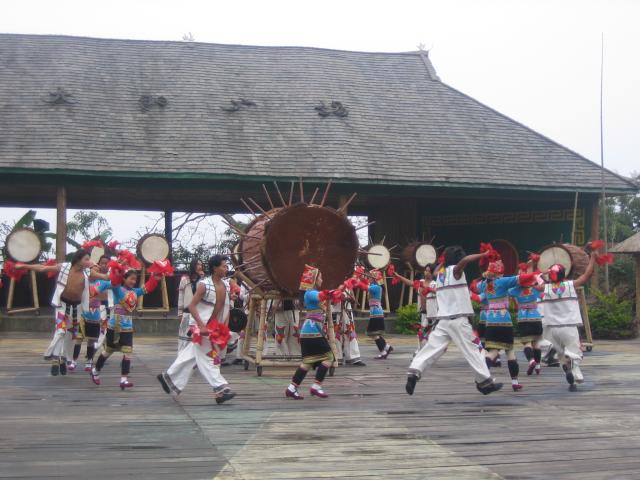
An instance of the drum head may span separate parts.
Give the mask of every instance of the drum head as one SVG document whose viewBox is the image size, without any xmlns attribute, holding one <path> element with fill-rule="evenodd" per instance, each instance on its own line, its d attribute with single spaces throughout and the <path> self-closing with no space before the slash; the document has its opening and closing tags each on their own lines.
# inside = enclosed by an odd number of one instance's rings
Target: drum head
<svg viewBox="0 0 640 480">
<path fill-rule="evenodd" d="M 138 254 L 148 265 L 158 260 L 165 260 L 169 255 L 169 245 L 164 236 L 157 234 L 148 234 L 143 236 L 138 243 Z"/>
<path fill-rule="evenodd" d="M 437 259 L 437 254 L 435 249 L 432 245 L 426 244 L 422 244 L 416 248 L 415 256 L 416 262 L 420 267 L 425 268 L 428 264 L 435 263 Z"/>
<path fill-rule="evenodd" d="M 37 260 L 41 252 L 42 248 L 40 237 L 30 228 L 19 228 L 10 233 L 6 239 L 6 251 L 8 256 L 13 260 L 19 262 L 28 263 Z"/>
<path fill-rule="evenodd" d="M 235 333 L 239 333 L 246 328 L 247 322 L 247 315 L 242 309 L 238 308 L 232 308 L 229 313 L 229 329 Z"/>
<path fill-rule="evenodd" d="M 105 255 L 105 249 L 101 247 L 95 246 L 91 249 L 90 256 L 90 257 L 93 262 L 93 263 L 98 264 L 99 261 L 102 256 Z"/>
<path fill-rule="evenodd" d="M 385 268 L 389 265 L 391 259 L 391 255 L 389 249 L 383 245 L 380 244 L 371 246 L 367 249 L 368 253 L 367 252 L 366 260 L 370 267 L 372 268 L 381 270 Z"/>
<path fill-rule="evenodd" d="M 572 261 L 570 253 L 563 247 L 559 245 L 554 245 L 556 246 L 547 247 L 542 250 L 538 264 L 538 269 L 542 271 L 549 269 L 553 264 L 560 264 L 565 267 L 566 275 L 568 276 L 572 268 Z"/>
</svg>

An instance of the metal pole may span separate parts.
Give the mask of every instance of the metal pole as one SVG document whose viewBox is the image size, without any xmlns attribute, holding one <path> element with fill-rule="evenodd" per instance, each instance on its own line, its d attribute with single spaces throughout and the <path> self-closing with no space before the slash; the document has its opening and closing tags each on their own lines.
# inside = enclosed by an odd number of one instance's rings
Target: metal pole
<svg viewBox="0 0 640 480">
<path fill-rule="evenodd" d="M 603 75 L 604 53 L 604 35 L 602 32 L 601 41 L 601 58 L 600 111 L 600 146 L 601 168 L 601 200 L 603 215 L 603 222 L 605 249 L 606 253 L 608 250 L 608 232 L 607 211 L 605 185 L 604 172 L 604 157 L 603 134 Z M 605 264 L 604 289 L 607 294 L 610 292 L 609 278 L 609 271 L 608 264 Z"/>
</svg>

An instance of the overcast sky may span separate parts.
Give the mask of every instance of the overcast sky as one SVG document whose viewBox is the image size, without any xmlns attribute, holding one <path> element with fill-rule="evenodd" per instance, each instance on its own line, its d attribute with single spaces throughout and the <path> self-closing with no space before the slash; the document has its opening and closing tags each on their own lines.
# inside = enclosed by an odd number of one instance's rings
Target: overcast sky
<svg viewBox="0 0 640 480">
<path fill-rule="evenodd" d="M 355 1 L 314 1 L 108 0 L 3 0 L 0 4 L 0 33 L 58 34 L 112 38 L 179 40 L 189 31 L 198 42 L 246 44 L 310 46 L 351 50 L 393 52 L 415 50 L 420 43 L 426 46 L 441 80 L 596 162 L 600 161 L 599 107 L 601 34 L 604 33 L 604 140 L 605 166 L 624 175 L 640 170 L 640 129 L 638 125 L 640 110 L 640 27 L 640 1 L 486 0 L 456 1 Z M 117 236 L 127 238 L 139 230 L 138 226 L 108 214 Z M 14 219 L 24 210 L 0 209 L 0 220 Z M 148 220 L 128 214 L 128 219 Z"/>
</svg>

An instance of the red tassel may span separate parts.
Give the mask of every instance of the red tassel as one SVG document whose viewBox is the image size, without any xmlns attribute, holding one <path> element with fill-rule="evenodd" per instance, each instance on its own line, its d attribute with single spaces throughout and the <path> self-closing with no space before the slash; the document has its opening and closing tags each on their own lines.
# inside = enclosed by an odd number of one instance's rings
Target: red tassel
<svg viewBox="0 0 640 480">
<path fill-rule="evenodd" d="M 535 264 L 539 262 L 540 260 L 540 255 L 535 253 L 530 253 L 529 256 L 529 261 L 530 261 Z"/>
<path fill-rule="evenodd" d="M 605 246 L 605 242 L 602 240 L 594 240 L 587 245 L 589 245 L 591 250 L 594 251 L 604 247 Z"/>
<path fill-rule="evenodd" d="M 118 253 L 118 259 L 123 263 L 127 265 L 130 269 L 139 270 L 142 266 L 139 260 L 135 256 L 134 254 L 127 250 L 123 250 Z"/>
<path fill-rule="evenodd" d="M 331 291 L 331 303 L 335 305 L 341 303 L 343 298 L 343 293 L 341 290 L 337 289 Z"/>
<path fill-rule="evenodd" d="M 98 247 L 103 248 L 103 244 L 101 240 L 97 239 L 98 240 L 91 240 L 84 242 L 81 246 L 81 248 L 85 250 L 89 250 L 93 247 Z"/>
<path fill-rule="evenodd" d="M 144 285 L 145 292 L 149 293 L 155 290 L 159 282 L 158 278 L 154 275 L 151 275 L 147 281 Z"/>
<path fill-rule="evenodd" d="M 16 268 L 19 264 L 11 260 L 6 260 L 4 263 L 4 268 L 3 268 L 5 275 L 16 282 L 19 282 L 23 276 L 27 273 L 27 269 L 18 269 Z"/>
<path fill-rule="evenodd" d="M 146 270 L 152 274 L 157 274 L 163 276 L 173 276 L 174 272 L 174 268 L 168 259 L 163 260 L 157 260 Z"/>
<path fill-rule="evenodd" d="M 613 255 L 609 253 L 608 253 L 596 256 L 596 263 L 600 266 L 602 266 L 606 264 L 612 264 L 614 259 Z"/>
<path fill-rule="evenodd" d="M 330 298 L 330 294 L 329 290 L 323 290 L 319 292 L 319 299 L 322 303 Z"/>
</svg>

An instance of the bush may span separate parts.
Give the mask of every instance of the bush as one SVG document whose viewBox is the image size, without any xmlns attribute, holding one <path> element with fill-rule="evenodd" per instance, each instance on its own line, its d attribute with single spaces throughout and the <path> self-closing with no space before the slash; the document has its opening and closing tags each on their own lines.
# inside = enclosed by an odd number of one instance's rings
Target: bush
<svg viewBox="0 0 640 480">
<path fill-rule="evenodd" d="M 589 317 L 593 336 L 599 338 L 618 339 L 633 338 L 637 336 L 636 325 L 633 318 L 631 301 L 620 299 L 615 291 L 607 295 L 597 290 L 593 292 L 595 296 L 595 301 L 589 305 Z"/>
<path fill-rule="evenodd" d="M 397 332 L 404 334 L 415 334 L 417 330 L 416 325 L 420 326 L 420 315 L 417 304 L 406 305 L 397 309 L 396 328 Z"/>
</svg>

